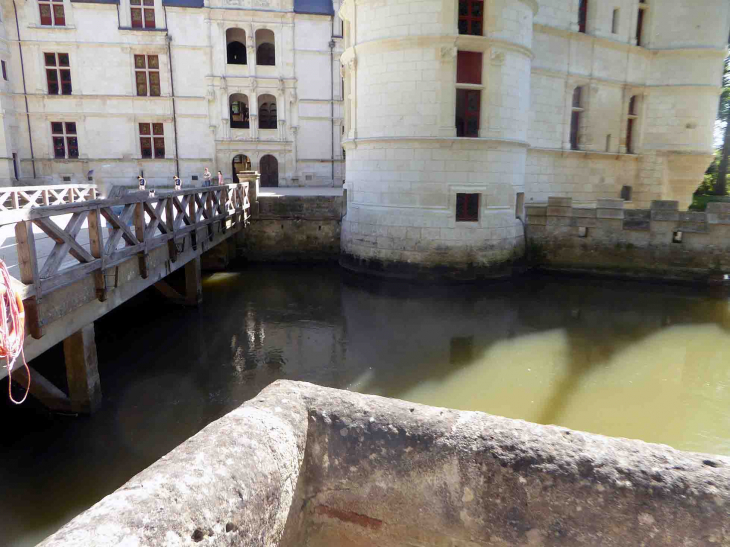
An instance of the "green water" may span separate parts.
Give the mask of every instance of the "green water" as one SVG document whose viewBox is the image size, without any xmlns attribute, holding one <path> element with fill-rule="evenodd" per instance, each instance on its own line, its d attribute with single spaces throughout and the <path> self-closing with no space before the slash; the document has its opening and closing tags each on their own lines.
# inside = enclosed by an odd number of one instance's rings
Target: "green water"
<svg viewBox="0 0 730 547">
<path fill-rule="evenodd" d="M 532 278 L 486 286 L 428 287 L 355 279 L 334 268 L 292 268 L 256 267 L 209 277 L 204 284 L 204 305 L 198 310 L 174 307 L 152 293 L 141 295 L 95 324 L 105 407 L 91 419 L 48 415 L 33 403 L 22 407 L 0 406 L 3 431 L 0 442 L 0 523 L 4 546 L 32 546 L 209 423 L 244 402 L 277 378 L 300 380 L 430 404 L 474 410 L 601 433 L 669 444 L 681 449 L 730 455 L 730 312 L 727 299 L 686 288 L 559 278 Z M 54 350 L 35 362 L 37 367 L 61 385 L 63 381 L 63 356 Z"/>
</svg>

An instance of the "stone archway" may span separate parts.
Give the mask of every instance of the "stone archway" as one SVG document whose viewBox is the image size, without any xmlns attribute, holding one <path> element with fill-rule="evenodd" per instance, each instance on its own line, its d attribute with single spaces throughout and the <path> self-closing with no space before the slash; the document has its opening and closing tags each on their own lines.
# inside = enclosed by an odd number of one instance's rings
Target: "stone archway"
<svg viewBox="0 0 730 547">
<path fill-rule="evenodd" d="M 260 160 L 259 165 L 259 169 L 261 177 L 260 182 L 261 187 L 278 187 L 278 160 L 272 155 L 264 155 Z"/>
<path fill-rule="evenodd" d="M 238 178 L 238 173 L 244 171 L 251 171 L 251 162 L 249 157 L 243 154 L 235 155 L 232 161 L 232 179 L 234 183 L 240 182 Z"/>
</svg>

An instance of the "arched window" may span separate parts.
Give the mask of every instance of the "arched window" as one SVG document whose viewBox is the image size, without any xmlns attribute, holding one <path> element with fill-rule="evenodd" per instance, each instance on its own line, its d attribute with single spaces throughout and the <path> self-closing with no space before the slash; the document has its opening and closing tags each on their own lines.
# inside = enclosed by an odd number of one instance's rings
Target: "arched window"
<svg viewBox="0 0 730 547">
<path fill-rule="evenodd" d="M 276 99 L 273 95 L 265 94 L 258 97 L 259 105 L 259 129 L 277 129 L 277 110 Z"/>
<path fill-rule="evenodd" d="M 246 42 L 246 37 L 244 29 L 234 28 L 226 30 L 227 52 L 227 63 L 230 64 L 247 65 Z"/>
<path fill-rule="evenodd" d="M 572 150 L 579 150 L 580 127 L 582 114 L 584 110 L 583 105 L 583 98 L 582 87 L 576 87 L 573 93 L 572 100 L 571 125 L 570 126 L 570 145 Z"/>
<path fill-rule="evenodd" d="M 247 96 L 242 94 L 234 94 L 229 97 L 230 119 L 231 128 L 249 128 L 249 108 Z"/>
<path fill-rule="evenodd" d="M 275 66 L 275 37 L 273 31 L 266 29 L 261 29 L 256 31 L 255 37 L 257 46 L 256 55 L 257 59 L 256 61 L 257 65 L 268 66 Z"/>
</svg>

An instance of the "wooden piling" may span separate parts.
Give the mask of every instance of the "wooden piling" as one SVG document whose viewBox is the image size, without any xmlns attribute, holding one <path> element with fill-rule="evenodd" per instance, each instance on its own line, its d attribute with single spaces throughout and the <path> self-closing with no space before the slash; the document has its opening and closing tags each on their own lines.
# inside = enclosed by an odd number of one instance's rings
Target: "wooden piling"
<svg viewBox="0 0 730 547">
<path fill-rule="evenodd" d="M 102 397 L 98 367 L 98 360 L 94 332 L 94 324 L 90 323 L 64 340 L 63 344 L 70 400 L 72 410 L 79 413 L 92 414 L 100 408 Z"/>
<path fill-rule="evenodd" d="M 188 305 L 196 306 L 202 303 L 202 285 L 201 262 L 200 256 L 198 255 L 186 264 L 184 269 L 185 277 L 185 303 Z"/>
</svg>

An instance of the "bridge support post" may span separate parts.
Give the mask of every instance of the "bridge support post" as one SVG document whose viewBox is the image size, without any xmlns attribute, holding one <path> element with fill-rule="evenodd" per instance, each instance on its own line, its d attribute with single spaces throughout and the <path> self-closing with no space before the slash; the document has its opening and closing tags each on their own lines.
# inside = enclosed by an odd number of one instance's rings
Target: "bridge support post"
<svg viewBox="0 0 730 547">
<path fill-rule="evenodd" d="M 87 414 L 93 413 L 100 408 L 102 396 L 98 368 L 98 361 L 93 322 L 65 339 L 63 344 L 70 400 L 72 411 Z"/>
<path fill-rule="evenodd" d="M 188 305 L 196 306 L 202 303 L 202 287 L 201 260 L 200 256 L 196 256 L 195 258 L 186 264 L 184 268 L 185 278 L 185 304 Z"/>
</svg>

